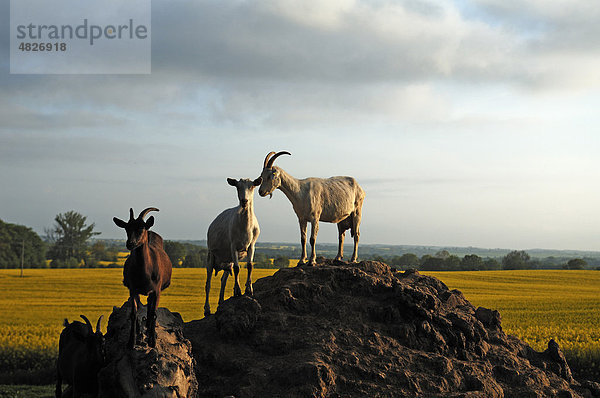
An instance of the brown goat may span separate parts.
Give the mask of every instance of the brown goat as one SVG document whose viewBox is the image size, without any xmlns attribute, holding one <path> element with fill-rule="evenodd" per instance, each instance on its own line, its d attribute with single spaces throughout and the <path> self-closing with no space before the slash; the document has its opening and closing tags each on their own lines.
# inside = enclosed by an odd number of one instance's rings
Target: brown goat
<svg viewBox="0 0 600 398">
<path fill-rule="evenodd" d="M 55 393 L 57 398 L 62 397 L 62 380 L 71 386 L 72 397 L 76 398 L 85 393 L 94 397 L 98 394 L 98 383 L 97 376 L 105 361 L 104 350 L 104 337 L 100 329 L 102 316 L 97 320 L 96 332 L 93 331 L 91 323 L 85 315 L 79 315 L 85 320 L 86 324 L 78 321 L 69 322 L 65 319 L 64 328 L 60 335 L 59 344 L 59 353 L 57 363 L 57 381 Z"/>
<path fill-rule="evenodd" d="M 126 230 L 127 236 L 127 247 L 131 253 L 125 262 L 123 272 L 123 283 L 129 290 L 129 302 L 131 306 L 131 328 L 128 346 L 131 350 L 135 346 L 136 340 L 136 323 L 137 309 L 140 304 L 139 295 L 148 295 L 146 327 L 148 336 L 148 345 L 154 348 L 156 344 L 156 334 L 155 330 L 156 312 L 159 302 L 161 291 L 167 288 L 170 284 L 172 269 L 171 261 L 164 250 L 162 237 L 149 229 L 154 223 L 154 216 L 149 217 L 147 221 L 142 220 L 150 211 L 159 211 L 152 207 L 142 211 L 136 220 L 133 211 L 130 207 L 130 217 L 128 223 L 115 217 L 113 220 L 116 225 Z"/>
</svg>

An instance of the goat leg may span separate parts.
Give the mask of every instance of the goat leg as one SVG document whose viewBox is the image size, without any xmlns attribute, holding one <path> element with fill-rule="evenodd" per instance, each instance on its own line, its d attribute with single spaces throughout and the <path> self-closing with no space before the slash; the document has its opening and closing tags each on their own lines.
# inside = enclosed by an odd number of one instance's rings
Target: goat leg
<svg viewBox="0 0 600 398">
<path fill-rule="evenodd" d="M 235 264 L 233 267 L 234 277 L 234 286 L 233 293 L 234 297 L 237 297 L 242 295 L 241 291 L 241 287 L 239 281 L 239 273 L 240 269 L 239 264 Z"/>
<path fill-rule="evenodd" d="M 209 293 L 210 293 L 211 286 L 211 282 L 213 269 L 210 263 L 209 263 L 206 269 L 207 269 L 207 278 L 205 288 L 205 296 L 204 315 L 205 317 L 210 315 Z"/>
<path fill-rule="evenodd" d="M 241 296 L 241 288 L 239 282 L 239 271 L 240 269 L 238 257 L 238 252 L 235 246 L 232 242 L 230 250 L 233 260 L 234 283 L 233 293 L 234 297 Z"/>
<path fill-rule="evenodd" d="M 358 250 L 358 246 L 360 234 L 359 227 L 361 219 L 361 215 L 360 212 L 355 212 L 352 218 L 352 225 L 351 232 L 353 232 L 354 244 L 354 248 L 353 253 L 351 258 L 351 262 L 353 263 L 357 262 Z"/>
<path fill-rule="evenodd" d="M 337 224 L 339 236 L 338 252 L 336 258 L 335 256 L 335 260 L 340 261 L 342 261 L 343 257 L 343 248 L 346 228 L 344 224 L 345 220 Z"/>
<path fill-rule="evenodd" d="M 137 301 L 134 297 L 138 295 L 130 295 L 129 299 L 131 308 L 130 316 L 131 324 L 130 334 L 128 344 L 128 349 L 133 349 L 135 345 L 136 341 L 136 337 L 137 315 L 137 302 L 139 299 L 139 295 Z"/>
<path fill-rule="evenodd" d="M 316 265 L 316 240 L 318 232 L 319 226 L 319 220 L 317 216 L 312 222 L 311 220 L 311 237 L 310 235 L 311 252 L 310 259 L 308 265 L 312 266 Z"/>
<path fill-rule="evenodd" d="M 232 272 L 232 265 L 230 264 L 229 263 L 228 267 L 223 269 L 223 274 L 221 278 L 221 284 L 218 303 L 220 306 L 224 300 L 224 293 L 228 277 Z"/>
<path fill-rule="evenodd" d="M 146 327 L 148 339 L 148 345 L 154 348 L 156 345 L 156 329 L 155 331 L 156 323 L 156 310 L 158 302 L 158 292 L 152 292 L 148 295 L 147 316 L 146 323 Z"/>
<path fill-rule="evenodd" d="M 247 279 L 245 289 L 245 295 L 252 296 L 253 296 L 253 290 L 251 276 L 253 268 L 253 264 L 252 264 L 254 256 L 255 247 L 253 242 L 248 251 L 247 258 Z"/>
<path fill-rule="evenodd" d="M 302 265 L 306 263 L 307 257 L 306 248 L 307 226 L 307 222 L 305 221 L 299 221 L 300 226 L 301 248 L 301 257 L 298 263 L 298 265 Z"/>
</svg>

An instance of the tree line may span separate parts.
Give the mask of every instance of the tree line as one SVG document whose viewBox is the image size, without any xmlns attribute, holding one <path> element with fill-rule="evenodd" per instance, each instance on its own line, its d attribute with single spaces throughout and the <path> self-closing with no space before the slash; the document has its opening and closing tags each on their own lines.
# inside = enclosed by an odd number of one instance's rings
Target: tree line
<svg viewBox="0 0 600 398">
<path fill-rule="evenodd" d="M 402 269 L 407 269 L 412 268 L 427 271 L 466 271 L 489 270 L 515 270 L 538 269 L 584 269 L 591 265 L 600 265 L 592 259 L 592 264 L 589 264 L 587 260 L 582 258 L 568 259 L 558 259 L 554 257 L 548 257 L 544 259 L 532 259 L 530 255 L 525 251 L 513 250 L 500 259 L 487 257 L 483 258 L 477 255 L 473 254 L 466 255 L 461 258 L 455 255 L 450 254 L 447 250 L 441 250 L 432 255 L 427 254 L 420 257 L 412 253 L 406 253 L 400 256 L 385 257 L 377 255 L 371 256 L 372 260 L 380 261 Z"/>
<path fill-rule="evenodd" d="M 87 218 L 74 210 L 56 215 L 52 227 L 46 228 L 44 240 L 30 228 L 21 225 L 6 223 L 0 220 L 0 268 L 18 268 L 23 260 L 24 267 L 80 268 L 118 267 L 118 252 L 126 251 L 123 241 L 112 242 L 93 239 L 99 232 L 95 231 L 95 223 L 88 223 Z M 377 254 L 371 254 L 362 258 L 380 261 L 401 269 L 415 268 L 420 270 L 433 271 L 511 270 L 524 269 L 580 269 L 591 268 L 600 269 L 600 258 L 578 258 L 570 259 L 551 257 L 540 259 L 533 259 L 527 252 L 514 250 L 501 258 L 488 257 L 484 258 L 474 254 L 468 254 L 461 258 L 443 249 L 433 254 L 425 254 L 420 257 L 412 253 L 385 257 Z M 165 249 L 175 267 L 207 267 L 207 247 L 199 245 L 167 240 L 164 244 Z M 278 248 L 270 246 L 257 247 L 254 259 L 255 266 L 261 268 L 279 268 L 289 266 L 289 258 L 297 258 L 296 253 L 300 249 L 293 247 Z"/>
<path fill-rule="evenodd" d="M 56 214 L 53 226 L 44 229 L 45 235 L 44 240 L 30 228 L 21 225 L 5 223 L 0 219 L 0 268 L 20 268 L 22 257 L 25 268 L 74 268 L 121 267 L 118 263 L 118 252 L 127 251 L 123 241 L 110 242 L 92 239 L 101 233 L 95 231 L 95 223 L 89 223 L 87 217 L 75 211 Z M 203 246 L 166 240 L 163 245 L 165 249 L 175 267 L 207 267 L 207 248 Z M 264 252 L 259 249 L 255 252 L 254 261 L 255 267 L 266 268 L 275 268 L 286 267 L 290 264 L 288 257 L 280 255 L 271 257 L 270 253 Z"/>
<path fill-rule="evenodd" d="M 206 247 L 187 243 L 183 243 L 175 241 L 164 241 L 164 248 L 174 267 L 206 267 L 208 250 Z M 280 268 L 289 266 L 289 257 L 280 255 L 272 258 L 266 253 L 258 249 L 255 252 L 253 263 L 255 267 L 262 268 Z M 241 263 L 245 264 L 245 260 Z"/>
</svg>

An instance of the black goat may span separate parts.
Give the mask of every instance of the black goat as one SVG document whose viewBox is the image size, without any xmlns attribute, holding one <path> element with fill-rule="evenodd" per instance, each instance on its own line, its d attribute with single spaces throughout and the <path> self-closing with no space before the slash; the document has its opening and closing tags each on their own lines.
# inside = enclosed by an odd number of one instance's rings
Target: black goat
<svg viewBox="0 0 600 398">
<path fill-rule="evenodd" d="M 136 344 L 136 324 L 137 308 L 140 303 L 139 294 L 148 296 L 147 305 L 148 309 L 146 323 L 148 338 L 148 345 L 154 348 L 156 344 L 156 333 L 155 329 L 156 319 L 156 311 L 159 302 L 161 291 L 167 288 L 170 284 L 172 269 L 171 261 L 164 250 L 162 237 L 149 229 L 154 223 L 154 216 L 149 217 L 147 221 L 142 220 L 150 211 L 159 211 L 152 207 L 142 211 L 136 220 L 132 207 L 130 210 L 130 217 L 128 223 L 115 217 L 113 220 L 116 225 L 126 230 L 127 236 L 127 247 L 131 253 L 125 262 L 123 272 L 123 283 L 129 290 L 129 300 L 131 307 L 131 328 L 128 346 L 131 350 Z"/>
<path fill-rule="evenodd" d="M 72 387 L 72 397 L 77 398 L 84 394 L 96 396 L 98 392 L 98 373 L 105 363 L 104 337 L 100 329 L 102 315 L 97 322 L 95 333 L 90 322 L 84 315 L 80 315 L 86 323 L 75 321 L 70 323 L 65 319 L 64 328 L 60 335 L 59 344 L 59 353 L 57 363 L 57 381 L 55 393 L 57 398 L 62 397 L 62 382 L 64 381 Z"/>
</svg>

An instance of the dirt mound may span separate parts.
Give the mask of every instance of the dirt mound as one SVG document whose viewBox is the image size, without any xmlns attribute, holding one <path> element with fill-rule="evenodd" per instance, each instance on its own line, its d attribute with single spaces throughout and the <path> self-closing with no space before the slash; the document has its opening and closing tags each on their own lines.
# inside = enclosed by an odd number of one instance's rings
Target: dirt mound
<svg viewBox="0 0 600 398">
<path fill-rule="evenodd" d="M 222 304 L 215 315 L 185 324 L 184 333 L 193 346 L 200 397 L 222 397 L 232 395 L 238 398 L 276 396 L 309 397 L 379 397 L 383 396 L 470 397 L 553 397 L 600 396 L 600 385 L 591 382 L 579 383 L 572 378 L 570 370 L 557 344 L 550 340 L 547 351 L 537 352 L 524 343 L 502 331 L 500 313 L 483 308 L 474 308 L 458 290 L 450 290 L 438 279 L 422 275 L 415 271 L 397 272 L 383 263 L 367 261 L 354 265 L 325 260 L 316 267 L 299 267 L 280 270 L 271 277 L 261 279 L 254 285 L 255 297 L 231 298 Z"/>
<path fill-rule="evenodd" d="M 189 398 L 195 397 L 197 392 L 197 384 L 194 373 L 194 361 L 191 354 L 192 348 L 190 343 L 183 335 L 183 322 L 181 316 L 164 308 L 157 308 L 157 341 L 156 348 L 148 347 L 145 336 L 138 334 L 138 343 L 132 351 L 126 348 L 130 330 L 130 305 L 126 302 L 121 308 L 115 307 L 109 318 L 106 337 L 106 352 L 108 364 L 99 372 L 99 398 L 135 397 L 150 398 L 158 397 Z M 145 306 L 140 308 L 137 314 L 138 324 L 144 326 L 147 308 Z"/>
</svg>

